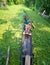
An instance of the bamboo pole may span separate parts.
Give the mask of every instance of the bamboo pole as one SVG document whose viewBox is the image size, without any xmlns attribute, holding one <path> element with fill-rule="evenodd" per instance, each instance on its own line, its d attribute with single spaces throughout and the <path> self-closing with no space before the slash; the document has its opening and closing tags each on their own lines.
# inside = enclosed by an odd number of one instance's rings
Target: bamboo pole
<svg viewBox="0 0 50 65">
<path fill-rule="evenodd" d="M 10 50 L 10 45 L 8 48 L 7 54 L 6 65 L 8 65 L 9 60 Z"/>
<path fill-rule="evenodd" d="M 30 55 L 26 55 L 25 60 L 25 65 L 30 65 Z"/>
</svg>

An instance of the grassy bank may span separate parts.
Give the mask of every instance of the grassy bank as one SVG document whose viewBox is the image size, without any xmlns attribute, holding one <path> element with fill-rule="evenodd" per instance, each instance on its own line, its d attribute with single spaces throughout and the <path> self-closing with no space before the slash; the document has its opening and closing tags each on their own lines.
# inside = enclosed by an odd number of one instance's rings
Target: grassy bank
<svg viewBox="0 0 50 65">
<path fill-rule="evenodd" d="M 32 52 L 34 53 L 34 57 L 33 62 L 34 60 L 34 65 L 50 65 L 50 24 L 47 22 L 49 21 L 47 21 L 40 16 L 34 11 L 33 11 L 30 9 L 22 5 L 16 5 L 18 6 L 14 5 L 12 6 L 8 6 L 6 10 L 1 9 L 0 12 L 0 47 L 6 47 L 7 48 L 10 44 L 11 48 L 11 50 L 10 57 L 11 55 L 9 65 L 17 65 L 15 64 L 19 65 L 20 61 L 20 55 L 17 49 L 18 47 L 20 50 L 21 46 L 22 34 L 22 25 L 24 20 L 23 19 L 24 14 L 25 15 L 23 11 L 24 9 L 32 22 L 32 26 L 33 24 L 35 28 L 33 29 L 32 27 L 32 39 L 33 51 Z"/>
</svg>

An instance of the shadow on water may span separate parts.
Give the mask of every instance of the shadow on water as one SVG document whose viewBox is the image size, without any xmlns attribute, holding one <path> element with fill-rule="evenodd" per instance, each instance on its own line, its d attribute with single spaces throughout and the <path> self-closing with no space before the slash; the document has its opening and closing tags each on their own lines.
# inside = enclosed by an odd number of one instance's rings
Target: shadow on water
<svg viewBox="0 0 50 65">
<path fill-rule="evenodd" d="M 0 24 L 8 23 L 7 22 L 7 21 L 3 19 L 0 19 Z"/>
</svg>

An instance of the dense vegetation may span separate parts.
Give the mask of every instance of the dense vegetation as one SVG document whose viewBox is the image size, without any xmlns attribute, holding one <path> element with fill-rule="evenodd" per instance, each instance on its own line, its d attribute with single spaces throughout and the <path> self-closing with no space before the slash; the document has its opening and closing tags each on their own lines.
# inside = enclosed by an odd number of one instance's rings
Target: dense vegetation
<svg viewBox="0 0 50 65">
<path fill-rule="evenodd" d="M 10 54 L 11 57 L 10 57 L 10 65 L 15 65 L 16 64 L 19 65 L 20 61 L 19 57 L 21 57 L 19 56 L 20 55 L 18 51 L 18 47 L 20 49 L 21 46 L 21 34 L 22 34 L 22 25 L 21 24 L 23 24 L 21 23 L 22 22 L 22 17 L 21 17 L 22 16 L 22 11 L 21 11 L 21 8 L 19 6 L 16 7 L 15 5 L 10 7 L 7 7 L 8 9 L 5 10 L 0 10 L 1 13 L 0 13 L 0 46 L 2 49 L 3 47 L 6 48 L 7 51 L 8 46 L 11 46 L 11 53 Z M 4 48 L 3 51 L 1 53 L 6 50 Z M 3 55 L 8 53 L 7 52 L 6 53 L 3 53 Z M 16 54 L 14 55 L 14 53 Z M 13 11 L 14 8 L 14 11 Z M 2 59 L 3 60 L 3 58 Z M 14 7 L 15 7 L 15 8 Z M 19 7 L 19 8 L 18 7 Z M 18 10 L 17 9 L 18 9 Z M 20 51 L 20 50 L 19 50 Z M 18 60 L 19 59 L 19 60 Z M 4 64 L 3 65 L 4 65 Z"/>
<path fill-rule="evenodd" d="M 6 48 L 6 50 L 5 49 L 1 49 L 4 51 L 0 51 L 0 53 L 4 54 L 8 53 L 6 52 L 8 46 L 11 46 L 10 58 L 9 65 L 17 65 L 15 64 L 19 65 L 20 63 L 20 52 L 21 46 L 22 42 L 21 44 L 22 38 L 22 31 L 23 27 L 22 27 L 24 20 L 23 18 L 25 14 L 24 11 L 25 10 L 27 15 L 28 15 L 31 21 L 32 21 L 32 25 L 36 26 L 35 27 L 34 30 L 32 27 L 32 46 L 33 44 L 32 49 L 32 53 L 34 53 L 34 58 L 33 59 L 34 65 L 50 65 L 50 25 L 48 21 L 47 21 L 43 18 L 36 13 L 38 12 L 33 11 L 25 6 L 23 5 L 15 5 L 11 6 L 9 8 L 9 6 L 5 9 L 0 9 L 0 48 Z M 7 58 L 5 57 L 1 58 L 0 59 L 0 64 L 4 65 L 5 64 L 4 60 Z M 2 64 L 3 62 L 4 64 Z"/>
<path fill-rule="evenodd" d="M 6 61 L 7 53 L 8 46 L 12 47 L 11 48 L 10 53 L 9 65 L 17 65 L 15 64 L 19 65 L 21 61 L 20 60 L 21 56 L 20 58 L 21 52 L 22 38 L 23 26 L 24 20 L 24 16 L 27 15 L 31 21 L 32 25 L 36 28 L 32 29 L 34 28 L 31 28 L 32 32 L 32 52 L 34 55 L 33 61 L 34 65 L 50 65 L 50 0 L 0 0 L 0 65 L 5 65 Z M 45 14 L 44 12 L 45 10 Z"/>
<path fill-rule="evenodd" d="M 15 4 L 15 5 L 20 4 L 25 4 L 27 6 L 32 8 L 32 10 L 34 6 L 38 11 L 43 12 L 45 10 L 46 10 L 46 14 L 49 15 L 50 13 L 50 0 L 0 0 L 0 6 L 12 5 Z"/>
</svg>

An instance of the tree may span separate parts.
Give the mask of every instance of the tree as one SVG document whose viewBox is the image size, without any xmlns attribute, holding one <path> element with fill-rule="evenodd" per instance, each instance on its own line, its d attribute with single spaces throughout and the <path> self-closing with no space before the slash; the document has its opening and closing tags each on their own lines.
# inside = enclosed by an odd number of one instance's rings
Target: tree
<svg viewBox="0 0 50 65">
<path fill-rule="evenodd" d="M 9 5 L 14 4 L 14 1 L 12 0 L 7 0 L 7 4 Z"/>
<path fill-rule="evenodd" d="M 14 4 L 19 4 L 23 3 L 23 0 L 13 0 L 14 2 Z"/>
<path fill-rule="evenodd" d="M 37 10 L 43 12 L 45 9 L 46 11 L 46 13 L 49 14 L 50 12 L 50 1 L 48 0 L 35 0 L 35 6 Z"/>
</svg>

